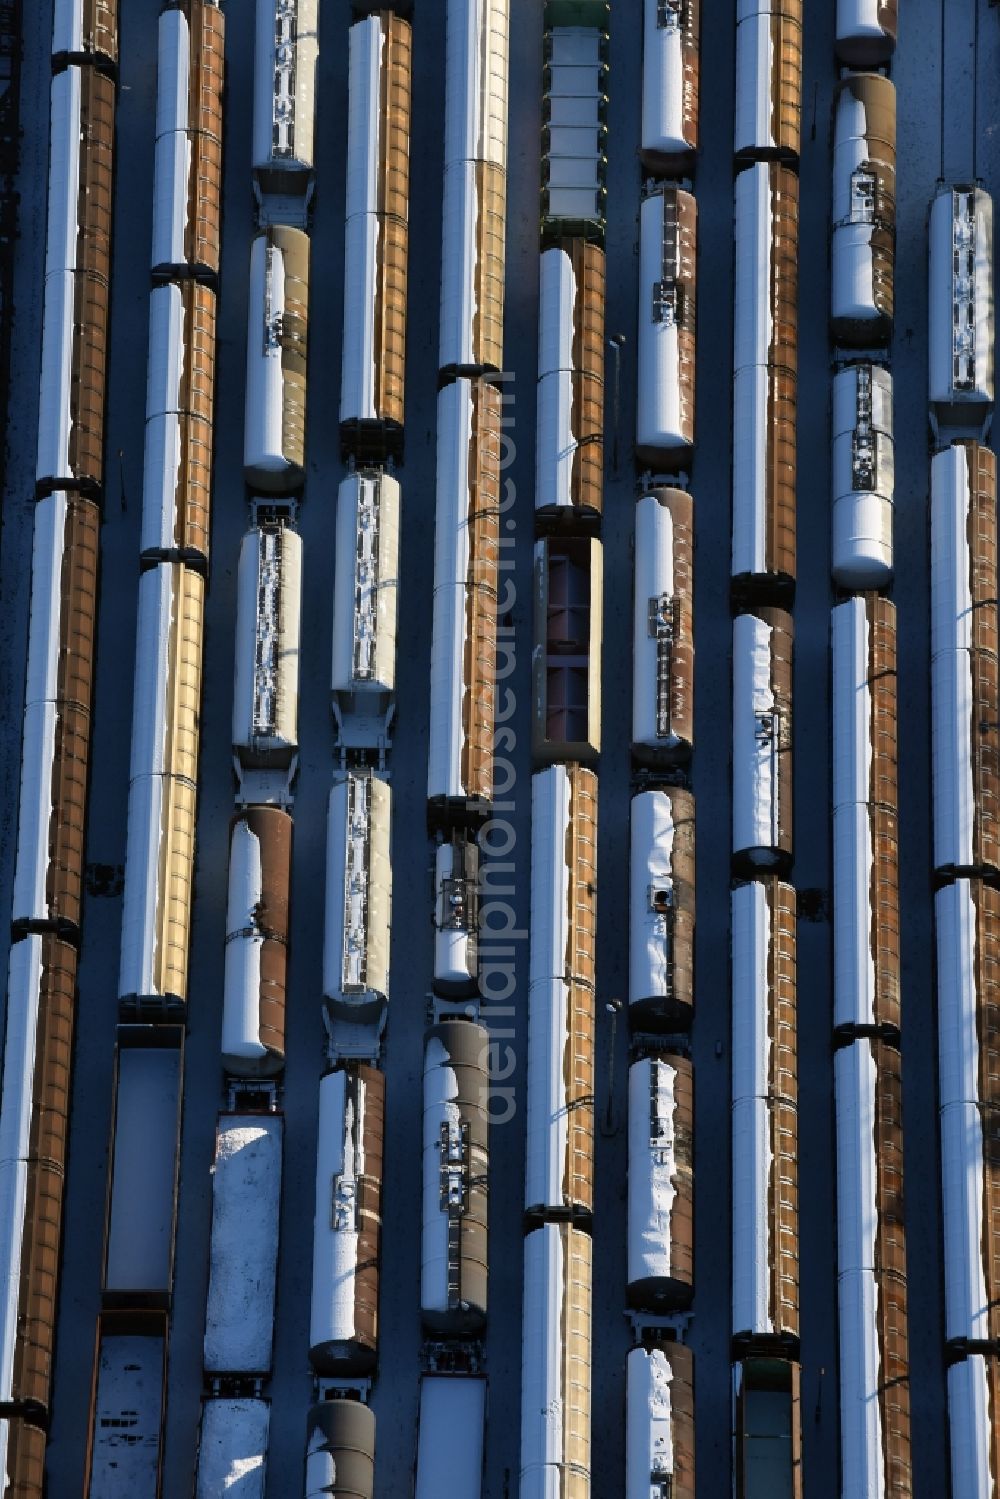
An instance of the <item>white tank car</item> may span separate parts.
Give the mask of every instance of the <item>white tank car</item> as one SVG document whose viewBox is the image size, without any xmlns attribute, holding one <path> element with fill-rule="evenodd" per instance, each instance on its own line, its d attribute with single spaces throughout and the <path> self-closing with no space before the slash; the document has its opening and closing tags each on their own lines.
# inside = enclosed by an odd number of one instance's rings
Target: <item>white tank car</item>
<svg viewBox="0 0 1000 1499">
<path fill-rule="evenodd" d="M 839 370 L 833 377 L 832 418 L 832 546 L 831 569 L 835 583 L 848 590 L 884 588 L 893 581 L 894 478 L 893 388 L 891 371 L 880 365 L 859 362 Z"/>
</svg>

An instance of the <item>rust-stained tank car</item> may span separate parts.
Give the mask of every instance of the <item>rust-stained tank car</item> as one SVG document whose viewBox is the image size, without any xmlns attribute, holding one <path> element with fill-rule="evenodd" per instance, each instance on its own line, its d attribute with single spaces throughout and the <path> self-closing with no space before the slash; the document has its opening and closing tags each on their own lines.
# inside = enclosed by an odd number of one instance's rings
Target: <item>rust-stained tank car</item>
<svg viewBox="0 0 1000 1499">
<path fill-rule="evenodd" d="M 836 50 L 838 58 L 849 67 L 871 68 L 888 63 L 895 49 L 898 23 L 898 0 L 836 0 Z"/>
<path fill-rule="evenodd" d="M 536 447 L 535 504 L 537 520 L 554 524 L 563 521 L 597 522 L 603 509 L 604 351 L 605 259 L 604 250 L 581 239 L 568 239 L 543 250 L 540 263 L 540 288 Z"/>
<path fill-rule="evenodd" d="M 426 1332 L 439 1336 L 467 1336 L 481 1333 L 486 1323 L 488 1278 L 487 1222 L 488 1180 L 488 1033 L 483 1027 L 464 1020 L 444 1020 L 426 1032 L 423 1084 L 423 1197 L 420 1313 Z"/>
<path fill-rule="evenodd" d="M 375 1368 L 378 1344 L 378 1313 L 385 1088 L 384 1074 L 369 1065 L 362 1064 L 335 1068 L 323 1077 L 320 1088 L 309 1357 L 315 1371 L 323 1377 L 368 1374 Z"/>
<path fill-rule="evenodd" d="M 797 1094 L 796 899 L 794 889 L 772 877 L 736 886 L 732 894 L 732 1241 L 733 1257 L 732 1326 L 734 1344 L 749 1351 L 793 1350 L 798 1344 L 799 1309 Z"/>
<path fill-rule="evenodd" d="M 118 61 L 118 22 L 119 0 L 55 0 L 54 7 L 52 41 L 52 57 L 54 66 L 73 60 L 110 70 Z"/>
<path fill-rule="evenodd" d="M 700 89 L 700 46 L 701 0 L 643 0 L 643 56 L 640 158 L 644 167 L 651 172 L 667 175 L 687 170 L 698 144 Z"/>
<path fill-rule="evenodd" d="M 277 806 L 251 806 L 240 812 L 230 823 L 229 877 L 223 998 L 222 1061 L 226 1072 L 239 1076 L 256 1077 L 280 1073 L 284 1065 L 286 991 L 289 932 L 289 906 L 293 823 L 290 814 Z"/>
<path fill-rule="evenodd" d="M 152 264 L 154 274 L 217 275 L 219 268 L 221 228 L 223 96 L 225 17 L 216 0 L 184 0 L 168 5 L 159 16 L 158 67 L 153 203 Z"/>
<path fill-rule="evenodd" d="M 520 1499 L 546 1499 L 553 1494 L 586 1495 L 590 1489 L 591 1438 L 592 1242 L 590 1236 L 565 1222 L 539 1226 L 525 1237 L 522 1354 L 522 1397 Z"/>
<path fill-rule="evenodd" d="M 697 203 L 693 194 L 675 186 L 659 186 L 642 200 L 640 212 L 639 304 L 638 321 L 638 379 L 636 417 L 636 456 L 639 463 L 655 471 L 682 467 L 689 458 L 694 441 L 695 389 Z"/>
<path fill-rule="evenodd" d="M 873 593 L 847 599 L 832 611 L 833 702 L 834 1024 L 837 1028 L 871 1027 L 898 1033 L 900 1022 L 900 932 L 898 856 L 896 613 L 894 604 Z"/>
<path fill-rule="evenodd" d="M 734 148 L 737 161 L 767 158 L 797 159 L 800 146 L 802 101 L 802 38 L 803 0 L 738 0 L 736 43 L 736 102 Z"/>
<path fill-rule="evenodd" d="M 375 1415 L 368 1406 L 355 1399 L 334 1397 L 314 1405 L 309 1409 L 307 1425 L 304 1499 L 374 1499 Z"/>
<path fill-rule="evenodd" d="M 244 435 L 244 473 L 247 483 L 265 493 L 282 494 L 300 487 L 304 480 L 310 261 L 309 235 L 298 229 L 280 225 L 267 228 L 253 240 L 251 252 Z"/>
</svg>

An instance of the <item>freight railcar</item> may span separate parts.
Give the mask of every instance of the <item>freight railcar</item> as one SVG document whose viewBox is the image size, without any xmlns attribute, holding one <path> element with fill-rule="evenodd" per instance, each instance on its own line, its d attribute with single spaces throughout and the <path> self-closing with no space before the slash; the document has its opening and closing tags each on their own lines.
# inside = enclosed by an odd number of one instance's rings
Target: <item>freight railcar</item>
<svg viewBox="0 0 1000 1499">
<path fill-rule="evenodd" d="M 309 236 L 297 229 L 279 225 L 263 231 L 251 244 L 244 438 L 244 474 L 248 484 L 266 493 L 285 493 L 301 486 L 304 481 L 310 248 Z"/>
<path fill-rule="evenodd" d="M 994 398 L 993 207 L 990 195 L 982 188 L 969 184 L 942 187 L 931 203 L 929 218 L 928 360 L 930 421 L 935 435 L 941 430 L 984 437 L 990 427 Z"/>
<path fill-rule="evenodd" d="M 640 497 L 635 511 L 632 757 L 640 765 L 656 767 L 684 760 L 692 749 L 694 732 L 693 531 L 693 502 L 689 493 L 673 488 L 655 488 Z"/>
<path fill-rule="evenodd" d="M 596 942 L 597 778 L 593 771 L 575 764 L 557 764 L 532 775 L 532 923 L 529 966 L 529 983 L 563 979 L 595 987 Z"/>
<path fill-rule="evenodd" d="M 118 20 L 119 0 L 55 0 L 52 39 L 52 57 L 54 66 L 74 60 L 108 69 L 113 68 L 118 58 Z"/>
<path fill-rule="evenodd" d="M 633 1030 L 674 1031 L 689 1028 L 693 1009 L 694 993 L 695 874 L 695 812 L 693 795 L 682 788 L 666 787 L 639 792 L 631 802 L 630 859 L 629 1023 Z"/>
<path fill-rule="evenodd" d="M 55 929 L 71 935 L 78 932 L 82 899 L 85 815 L 96 620 L 99 513 L 95 504 L 79 495 L 55 492 L 35 506 L 20 798 L 12 910 L 14 931 Z"/>
<path fill-rule="evenodd" d="M 481 815 L 492 801 L 500 494 L 501 397 L 496 388 L 483 381 L 461 379 L 443 388 L 438 399 L 438 442 L 430 714 L 427 794 L 430 820 L 461 825 Z"/>
<path fill-rule="evenodd" d="M 911 1493 L 910 1429 L 906 1259 L 903 1195 L 902 1086 L 900 1055 L 894 1047 L 866 1035 L 835 1052 L 834 1063 L 837 1133 L 838 1277 L 842 1495 L 867 1492 Z"/>
<path fill-rule="evenodd" d="M 64 1174 L 70 1098 L 70 1072 L 77 962 L 75 950 L 55 936 L 32 935 L 10 947 L 0 1117 L 0 1409 L 32 1412 L 38 1418 L 48 1407 L 53 1363 Z"/>
<path fill-rule="evenodd" d="M 665 1053 L 636 1060 L 629 1069 L 628 1115 L 627 1298 L 629 1306 L 660 1314 L 690 1307 L 694 1293 L 694 1084 L 692 1063 L 683 1056 Z"/>
<path fill-rule="evenodd" d="M 673 1499 L 695 1499 L 695 1429 L 693 1353 L 689 1347 L 673 1340 L 657 1346 L 633 1348 L 626 1358 L 626 1470 L 625 1499 L 659 1499 L 662 1494 Z"/>
<path fill-rule="evenodd" d="M 309 1410 L 307 1422 L 304 1499 L 373 1499 L 376 1427 L 374 1414 L 368 1406 L 349 1398 L 332 1398 L 313 1405 Z"/>
<path fill-rule="evenodd" d="M 541 209 L 543 244 L 567 235 L 580 235 L 598 242 L 603 240 L 606 198 L 606 85 L 609 49 L 608 26 L 611 5 L 605 0 L 547 0 L 544 11 L 544 54 Z"/>
<path fill-rule="evenodd" d="M 161 1482 L 167 1381 L 166 1376 L 168 1328 L 166 1311 L 117 1311 L 102 1311 L 98 1320 L 91 1399 L 90 1435 L 84 1492 L 87 1499 L 103 1499 L 110 1494 L 128 1494 L 131 1499 L 157 1499 Z M 130 1441 L 122 1441 L 123 1432 L 127 1433 Z"/>
<path fill-rule="evenodd" d="M 602 249 L 581 239 L 569 239 L 553 245 L 541 254 L 535 486 L 535 506 L 537 519 L 555 523 L 564 520 L 597 522 L 603 509 L 604 345 L 605 257 Z"/>
<path fill-rule="evenodd" d="M 838 370 L 833 379 L 832 414 L 832 546 L 831 569 L 835 583 L 848 590 L 887 587 L 893 578 L 894 470 L 893 384 L 891 372 L 883 366 L 860 362 Z"/>
<path fill-rule="evenodd" d="M 735 1364 L 733 1370 L 734 1499 L 803 1499 L 801 1384 L 801 1369 L 797 1362 L 777 1358 L 749 1357 Z"/>
<path fill-rule="evenodd" d="M 203 1363 L 208 1376 L 265 1376 L 271 1369 L 282 1170 L 283 1115 L 264 1113 L 224 1113 L 219 1116 L 213 1170 L 213 1206 Z"/>
<path fill-rule="evenodd" d="M 644 197 L 640 210 L 639 308 L 638 325 L 638 384 L 636 418 L 636 456 L 638 461 L 656 470 L 684 466 L 694 441 L 695 385 L 697 203 L 692 193 L 666 185 Z"/>
<path fill-rule="evenodd" d="M 221 230 L 222 144 L 225 19 L 217 0 L 183 0 L 164 9 L 159 18 L 153 202 L 152 267 L 154 274 L 190 274 L 214 277 L 219 271 Z"/>
<path fill-rule="evenodd" d="M 939 1089 L 945 1265 L 945 1335 L 958 1351 L 1000 1343 L 1000 1121 L 1000 1082 L 996 1061 L 1000 1022 L 1000 892 L 978 880 L 958 880 L 938 891 L 935 898 L 940 1085 Z"/>
<path fill-rule="evenodd" d="M 231 1490 L 241 1492 L 241 1499 L 263 1499 L 269 1441 L 270 1401 L 252 1396 L 236 1397 L 214 1396 L 203 1399 L 199 1441 L 195 1499 L 215 1499 Z"/>
<path fill-rule="evenodd" d="M 898 849 L 896 615 L 892 602 L 871 594 L 850 599 L 832 610 L 833 697 L 834 1027 L 872 1027 L 898 1033 L 900 1022 L 900 931 Z"/>
<path fill-rule="evenodd" d="M 794 633 L 792 617 L 783 610 L 760 607 L 733 620 L 733 760 L 732 859 L 736 871 L 763 869 L 785 870 L 791 865 L 793 837 L 793 793 L 792 664 Z"/>
<path fill-rule="evenodd" d="M 732 893 L 732 1137 L 733 1159 L 732 1222 L 733 1267 L 732 1326 L 734 1344 L 751 1349 L 795 1348 L 799 1329 L 797 1099 L 796 892 L 773 877 L 737 886 Z"/>
<path fill-rule="evenodd" d="M 682 173 L 688 169 L 699 140 L 701 0 L 643 0 L 644 18 L 640 160 L 649 171 L 660 174 Z"/>
<path fill-rule="evenodd" d="M 44 1492 L 46 1434 L 44 1429 L 29 1419 L 0 1417 L 0 1471 L 5 1474 L 5 1499 L 40 1499 Z"/>
<path fill-rule="evenodd" d="M 142 1005 L 143 1001 L 177 1007 L 186 1004 L 189 932 L 193 887 L 205 579 L 175 562 L 159 565 L 140 575 L 132 736 L 119 995 L 123 1003 Z"/>
<path fill-rule="evenodd" d="M 737 164 L 745 160 L 768 158 L 797 159 L 800 147 L 802 100 L 802 34 L 803 0 L 738 0 L 736 43 L 736 101 L 734 147 Z"/>
<path fill-rule="evenodd" d="M 364 1064 L 330 1070 L 320 1082 L 309 1357 L 314 1370 L 321 1376 L 366 1375 L 374 1371 L 378 1345 L 378 1314 L 385 1093 L 385 1076 L 373 1067 Z"/>
<path fill-rule="evenodd" d="M 230 823 L 230 839 L 221 1051 L 223 1068 L 229 1073 L 241 1077 L 273 1076 L 283 1071 L 285 1051 L 285 1021 L 289 928 L 289 904 L 293 825 L 291 816 L 278 806 L 257 806 L 244 809 Z"/>
<path fill-rule="evenodd" d="M 168 1309 L 172 1290 L 179 1166 L 184 1047 L 184 1028 L 179 1025 L 124 1024 L 117 1028 L 114 1066 L 114 1096 L 106 1205 L 102 1298 L 104 1307 Z"/>
<path fill-rule="evenodd" d="M 444 167 L 460 162 L 479 161 L 505 168 L 507 157 L 508 53 L 509 45 L 509 0 L 447 0 Z"/>
<path fill-rule="evenodd" d="M 397 479 L 377 469 L 356 470 L 340 483 L 337 502 L 331 691 L 333 712 L 340 742 L 345 748 L 375 748 L 387 744 L 395 705 L 400 513 L 400 486 Z"/>
<path fill-rule="evenodd" d="M 391 787 L 387 778 L 376 772 L 354 769 L 336 777 L 329 797 L 326 878 L 326 910 L 323 957 L 323 991 L 331 1015 L 367 1023 L 383 1016 L 389 995 L 389 945 L 392 893 L 392 871 L 390 850 Z"/>
<path fill-rule="evenodd" d="M 933 860 L 936 873 L 1000 873 L 1000 668 L 998 664 L 996 457 L 986 446 L 962 441 L 935 455 L 931 464 L 931 679 L 934 839 Z"/>
<path fill-rule="evenodd" d="M 478 951 L 480 850 L 475 840 L 462 832 L 454 832 L 450 837 L 439 842 L 435 850 L 434 939 L 433 987 L 437 994 L 451 999 L 475 995 L 478 984 Z"/>
<path fill-rule="evenodd" d="M 157 286 L 151 294 L 141 539 L 141 550 L 145 559 L 175 558 L 205 569 L 209 554 L 216 328 L 216 293 L 208 287 L 190 280 Z"/>
<path fill-rule="evenodd" d="M 592 1241 L 588 1235 L 566 1223 L 541 1225 L 525 1237 L 522 1355 L 522 1407 L 519 1499 L 545 1499 L 553 1493 L 589 1493 L 591 1450 Z"/>
<path fill-rule="evenodd" d="M 298 533 L 285 523 L 265 521 L 246 532 L 241 544 L 237 583 L 236 651 L 233 699 L 232 740 L 234 755 L 241 770 L 278 769 L 293 774 L 298 748 L 299 666 L 300 657 L 302 540 Z"/>
<path fill-rule="evenodd" d="M 357 456 L 377 459 L 401 451 L 404 412 L 412 31 L 406 21 L 385 11 L 354 23 L 349 32 L 349 100 L 345 242 L 345 283 L 340 414 L 342 444 Z"/>
<path fill-rule="evenodd" d="M 446 166 L 444 177 L 443 242 L 440 299 L 439 368 L 456 375 L 501 369 L 503 362 L 503 337 L 506 201 L 506 175 L 502 168 L 483 161 L 459 161 Z"/>
<path fill-rule="evenodd" d="M 440 1499 L 441 1495 L 451 1492 L 466 1499 L 481 1499 L 484 1470 L 484 1451 L 487 1389 L 485 1376 L 478 1374 L 448 1373 L 425 1373 L 421 1378 L 414 1499 Z"/>
<path fill-rule="evenodd" d="M 114 84 L 94 68 L 70 66 L 52 80 L 48 216 L 36 472 L 36 484 L 40 494 L 59 488 L 98 492 L 103 479 L 104 402 L 107 354 L 115 99 Z"/>
<path fill-rule="evenodd" d="M 1000 1470 L 1000 1361 L 996 1354 L 976 1354 L 950 1366 L 947 1373 L 952 1493 L 974 1499 L 991 1499 L 996 1489 L 996 1475 Z"/>
<path fill-rule="evenodd" d="M 423 1196 L 420 1309 L 424 1329 L 437 1336 L 470 1336 L 482 1332 L 487 1318 L 488 1272 L 487 1208 L 488 1196 L 488 1038 L 485 1028 L 464 1020 L 445 1020 L 426 1032 L 423 1083 Z"/>
<path fill-rule="evenodd" d="M 601 699 L 600 693 L 603 628 L 603 548 L 597 538 L 553 536 L 539 540 L 534 547 L 534 619 L 532 751 L 536 764 L 573 760 L 594 765 L 600 752 Z"/>
<path fill-rule="evenodd" d="M 896 45 L 898 18 L 898 0 L 836 0 L 836 50 L 838 58 L 847 66 L 871 68 L 889 62 Z"/>
<path fill-rule="evenodd" d="M 754 164 L 736 178 L 735 192 L 735 235 L 733 481 L 732 584 L 735 593 L 781 598 L 791 595 L 795 577 L 798 181 L 786 166 L 774 162 Z"/>
<path fill-rule="evenodd" d="M 307 199 L 312 185 L 318 51 L 319 0 L 257 0 L 252 133 L 252 167 L 257 193 Z"/>
<path fill-rule="evenodd" d="M 889 341 L 893 322 L 896 201 L 896 96 L 893 82 L 877 74 L 847 74 L 837 87 L 834 104 L 833 197 L 831 239 L 831 330 L 837 342 L 870 345 Z"/>
</svg>

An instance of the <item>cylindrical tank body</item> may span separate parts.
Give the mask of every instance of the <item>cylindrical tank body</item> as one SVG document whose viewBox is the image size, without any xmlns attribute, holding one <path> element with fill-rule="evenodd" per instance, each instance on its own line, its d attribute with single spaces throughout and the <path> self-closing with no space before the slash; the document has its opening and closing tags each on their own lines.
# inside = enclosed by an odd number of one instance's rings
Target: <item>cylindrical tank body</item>
<svg viewBox="0 0 1000 1499">
<path fill-rule="evenodd" d="M 507 173 L 501 168 L 482 161 L 458 161 L 444 167 L 443 243 L 440 297 L 439 368 L 454 371 L 499 370 L 503 363 L 503 334 Z"/>
<path fill-rule="evenodd" d="M 950 1366 L 947 1375 L 952 1495 L 967 1495 L 971 1499 L 993 1499 L 996 1489 L 996 1475 L 1000 1470 L 1000 1359 L 994 1354 L 975 1354 Z"/>
<path fill-rule="evenodd" d="M 506 166 L 509 25 L 508 0 L 447 0 L 444 166 L 466 161 L 484 161 L 500 167 Z"/>
<path fill-rule="evenodd" d="M 802 0 L 739 0 L 737 7 L 736 58 L 736 102 L 734 148 L 736 159 L 768 156 L 797 158 L 800 147 L 802 92 Z"/>
<path fill-rule="evenodd" d="M 310 243 L 308 235 L 297 229 L 279 225 L 266 228 L 253 241 L 251 250 L 244 443 L 244 473 L 247 483 L 267 493 L 286 493 L 304 482 Z M 276 0 L 258 0 L 266 8 Z"/>
<path fill-rule="evenodd" d="M 603 547 L 597 537 L 556 535 L 540 538 L 535 545 L 534 572 L 534 625 L 532 753 L 536 764 L 575 761 L 595 765 L 600 751 L 601 721 L 601 668 L 603 633 Z"/>
<path fill-rule="evenodd" d="M 211 289 L 193 280 L 169 282 L 153 289 L 150 300 L 150 329 L 147 382 L 141 549 L 145 557 L 175 556 L 204 567 L 209 551 L 216 325 L 216 295 Z"/>
<path fill-rule="evenodd" d="M 529 970 L 530 984 L 553 978 L 563 978 L 595 987 L 597 856 L 597 778 L 594 772 L 578 765 L 557 764 L 535 773 L 532 778 L 531 916 Z"/>
<path fill-rule="evenodd" d="M 445 386 L 438 396 L 438 443 L 428 776 L 428 800 L 441 820 L 466 821 L 472 806 L 487 806 L 492 799 L 500 490 L 499 461 L 501 413 L 500 392 L 483 382 L 462 379 Z"/>
<path fill-rule="evenodd" d="M 831 569 L 835 583 L 848 590 L 887 587 L 893 578 L 894 472 L 893 399 L 892 375 L 888 369 L 867 362 L 844 367 L 833 376 L 832 478 L 833 522 Z"/>
<path fill-rule="evenodd" d="M 911 1492 L 909 1380 L 905 1227 L 903 1217 L 902 1081 L 899 1053 L 890 1044 L 865 1036 L 838 1050 L 834 1057 L 837 1134 L 838 1272 L 842 1495 L 866 1493 L 902 1494 Z"/>
<path fill-rule="evenodd" d="M 233 748 L 243 770 L 264 767 L 290 769 L 297 754 L 301 604 L 302 541 L 298 532 L 281 523 L 262 523 L 246 533 L 241 544 L 237 588 L 236 649 L 232 728 Z"/>
<path fill-rule="evenodd" d="M 938 873 L 1000 873 L 1000 670 L 998 664 L 996 457 L 980 443 L 960 442 L 933 456 L 931 467 L 931 675 L 934 865 Z"/>
<path fill-rule="evenodd" d="M 529 988 L 525 1209 L 532 1218 L 563 1216 L 574 1218 L 591 1214 L 594 1206 L 594 1121 L 596 1008 L 593 988 L 555 976 L 533 982 Z"/>
<path fill-rule="evenodd" d="M 994 397 L 993 207 L 990 195 L 980 187 L 965 185 L 942 187 L 931 203 L 929 219 L 929 245 L 928 352 L 930 413 L 932 426 L 984 435 L 990 423 Z"/>
<path fill-rule="evenodd" d="M 40 490 L 64 489 L 99 490 L 103 479 L 104 402 L 107 347 L 108 283 L 91 272 L 58 271 L 45 279 L 36 481 Z"/>
<path fill-rule="evenodd" d="M 1000 893 L 979 881 L 959 880 L 940 889 L 935 898 L 937 938 L 941 1156 L 945 1266 L 945 1336 L 959 1350 L 1000 1343 L 1000 1134 L 1000 1072 L 996 1063 L 1000 1044 Z"/>
<path fill-rule="evenodd" d="M 284 1065 L 285 1015 L 289 928 L 289 905 L 293 825 L 291 816 L 278 806 L 249 807 L 231 821 L 223 1006 L 222 1063 L 227 1072 L 240 1076 L 264 1076 L 282 1072 Z"/>
<path fill-rule="evenodd" d="M 786 869 L 792 861 L 792 788 L 793 778 L 792 685 L 793 619 L 784 610 L 763 607 L 736 617 L 733 627 L 733 775 L 732 858 L 735 869 Z"/>
<path fill-rule="evenodd" d="M 895 48 L 897 35 L 897 0 L 836 0 L 836 50 L 838 58 L 845 64 L 852 67 L 874 67 L 888 62 Z"/>
<path fill-rule="evenodd" d="M 684 171 L 698 145 L 701 0 L 643 0 L 644 18 L 640 157 L 644 167 L 654 173 L 667 174 Z"/>
<path fill-rule="evenodd" d="M 836 341 L 869 346 L 887 341 L 891 334 L 894 306 L 894 278 L 896 199 L 896 94 L 893 82 L 879 74 L 847 74 L 836 88 L 834 107 L 833 199 L 831 229 L 831 330 Z"/>
<path fill-rule="evenodd" d="M 152 249 L 152 270 L 162 273 L 184 269 L 205 275 L 218 274 L 221 232 L 222 136 L 225 18 L 215 0 L 190 0 L 187 5 L 164 9 L 159 18 Z"/>
<path fill-rule="evenodd" d="M 434 957 L 433 987 L 436 993 L 451 999 L 476 994 L 478 982 L 479 847 L 474 840 L 463 833 L 456 833 L 438 843 L 435 854 Z"/>
<path fill-rule="evenodd" d="M 0 1110 L 0 1403 L 39 1412 L 48 1408 L 56 1321 L 62 1201 L 70 1100 L 70 1068 L 75 1007 L 76 953 L 68 944 L 53 936 L 30 935 L 10 948 Z"/>
<path fill-rule="evenodd" d="M 309 1357 L 315 1371 L 322 1376 L 371 1373 L 377 1357 L 385 1076 L 373 1067 L 363 1064 L 337 1068 L 325 1075 L 320 1084 Z"/>
<path fill-rule="evenodd" d="M 261 193 L 306 193 L 314 163 L 315 90 L 318 55 L 319 0 L 257 0 L 254 69 L 252 142 L 252 169 Z"/>
<path fill-rule="evenodd" d="M 77 931 L 82 898 L 85 816 L 96 617 L 99 514 L 96 504 L 79 496 L 56 492 L 36 504 L 34 515 L 30 603 L 20 801 L 11 921 L 16 931 L 33 928 Z"/>
<path fill-rule="evenodd" d="M 390 855 L 391 785 L 384 774 L 362 770 L 350 770 L 336 778 L 329 797 L 326 881 L 326 911 L 323 960 L 323 991 L 331 1014 L 364 1023 L 378 1019 L 384 1012 L 389 992 L 389 944 L 392 894 L 392 869 Z"/>
<path fill-rule="evenodd" d="M 874 594 L 853 597 L 832 611 L 833 704 L 834 1026 L 898 1029 L 900 1022 L 900 942 L 898 857 L 896 616 L 894 604 Z"/>
<path fill-rule="evenodd" d="M 633 1030 L 672 1031 L 690 1026 L 694 1000 L 695 865 L 695 811 L 693 794 L 676 786 L 642 791 L 631 802 L 630 869 L 629 1023 Z"/>
<path fill-rule="evenodd" d="M 356 1400 L 334 1398 L 312 1406 L 308 1414 L 305 1477 L 305 1499 L 374 1499 L 375 1417 L 370 1408 Z"/>
<path fill-rule="evenodd" d="M 690 754 L 694 731 L 693 537 L 693 504 L 690 494 L 674 488 L 656 488 L 642 496 L 635 511 L 632 752 L 635 761 L 653 767 L 676 762 Z"/>
<path fill-rule="evenodd" d="M 466 1337 L 483 1331 L 487 1311 L 488 1259 L 487 1255 L 489 1036 L 484 1028 L 464 1020 L 445 1020 L 426 1033 L 423 1087 L 423 1212 L 420 1309 L 423 1326 L 432 1335 Z"/>
<path fill-rule="evenodd" d="M 639 463 L 657 470 L 685 464 L 694 441 L 695 388 L 697 203 L 692 193 L 667 185 L 645 197 L 640 208 L 640 234 L 636 456 Z"/>
<path fill-rule="evenodd" d="M 355 470 L 340 483 L 337 503 L 331 688 L 333 709 L 342 745 L 377 747 L 380 740 L 385 740 L 394 707 L 398 613 L 399 538 L 401 501 L 399 480 L 378 469 Z"/>
<path fill-rule="evenodd" d="M 114 81 L 92 67 L 71 65 L 52 78 L 50 106 L 50 152 L 45 272 L 47 277 L 56 272 L 86 273 L 106 283 L 110 277 L 115 93 Z"/>
<path fill-rule="evenodd" d="M 39 1499 L 44 1492 L 45 1480 L 45 1454 L 47 1438 L 44 1428 L 22 1417 L 5 1417 L 0 1420 L 0 1470 L 6 1474 L 6 1496 L 10 1499 Z"/>
<path fill-rule="evenodd" d="M 54 6 L 52 40 L 53 61 L 67 57 L 78 57 L 85 62 L 92 62 L 100 66 L 116 64 L 118 56 L 118 0 L 55 0 Z"/>
<path fill-rule="evenodd" d="M 732 580 L 736 592 L 782 596 L 792 592 L 795 575 L 798 179 L 786 166 L 772 162 L 754 164 L 738 175 L 735 187 L 734 367 Z"/>
<path fill-rule="evenodd" d="M 127 837 L 119 992 L 122 1001 L 165 1001 L 183 1005 L 186 1001 L 188 946 L 193 883 L 205 583 L 201 575 L 177 563 L 157 565 L 140 576 Z"/>
<path fill-rule="evenodd" d="M 669 1341 L 649 1349 L 641 1346 L 633 1348 L 626 1358 L 626 1472 L 625 1499 L 660 1499 L 660 1494 L 667 1493 L 674 1499 L 695 1499 L 695 1427 L 693 1355 L 691 1349 L 679 1342 Z"/>
<path fill-rule="evenodd" d="M 524 1240 L 524 1272 L 521 1419 L 520 1499 L 549 1499 L 550 1495 L 588 1494 L 590 1483 L 592 1242 L 590 1236 L 566 1223 L 546 1224 L 529 1233 Z"/>
<path fill-rule="evenodd" d="M 588 521 L 599 519 L 603 505 L 604 355 L 605 257 L 603 249 L 582 239 L 567 239 L 542 251 L 540 262 L 540 289 L 535 491 L 535 511 L 550 522 L 577 517 Z"/>
<path fill-rule="evenodd" d="M 627 1222 L 628 1282 L 628 1305 L 660 1314 L 690 1306 L 694 1292 L 694 1173 L 693 1168 L 694 1102 L 693 1068 L 688 1058 L 665 1053 L 638 1060 L 629 1069 L 628 1100 L 628 1199 Z"/>
<path fill-rule="evenodd" d="M 797 1131 L 796 892 L 773 877 L 737 886 L 732 893 L 732 1201 L 733 1265 L 732 1328 L 734 1339 L 751 1346 L 763 1341 L 767 1346 L 797 1338 L 799 1329 L 798 1184 Z"/>
<path fill-rule="evenodd" d="M 355 454 L 381 455 L 400 450 L 404 415 L 411 73 L 411 30 L 408 22 L 386 10 L 357 21 L 349 30 L 349 97 L 344 281 L 345 285 L 340 418 L 343 441 Z"/>
</svg>

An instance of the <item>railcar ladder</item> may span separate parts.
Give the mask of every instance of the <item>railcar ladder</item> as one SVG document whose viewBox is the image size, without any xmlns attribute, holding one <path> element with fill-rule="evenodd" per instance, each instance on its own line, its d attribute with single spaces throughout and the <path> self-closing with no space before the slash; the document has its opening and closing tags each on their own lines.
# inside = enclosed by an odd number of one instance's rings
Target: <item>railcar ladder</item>
<svg viewBox="0 0 1000 1499">
<path fill-rule="evenodd" d="M 675 595 L 664 593 L 650 598 L 648 602 L 648 625 L 649 635 L 656 642 L 656 738 L 661 739 L 670 738 L 672 730 L 671 697 L 670 691 L 675 640 L 679 633 L 679 600 Z"/>
<path fill-rule="evenodd" d="M 856 371 L 856 408 L 855 427 L 852 436 L 852 488 L 856 491 L 871 491 L 875 489 L 876 475 L 875 436 L 872 424 L 872 388 L 871 369 L 867 366 L 857 366 Z"/>
</svg>

